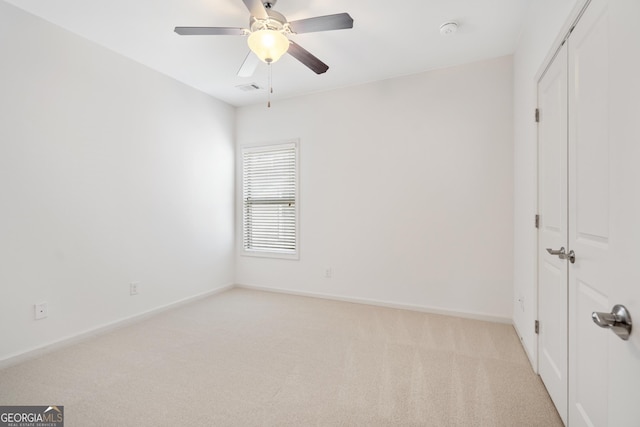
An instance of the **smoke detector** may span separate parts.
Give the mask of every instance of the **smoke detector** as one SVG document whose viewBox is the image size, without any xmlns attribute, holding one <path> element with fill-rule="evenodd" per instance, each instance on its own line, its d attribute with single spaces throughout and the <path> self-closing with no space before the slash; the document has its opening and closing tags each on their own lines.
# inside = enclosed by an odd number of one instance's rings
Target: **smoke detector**
<svg viewBox="0 0 640 427">
<path fill-rule="evenodd" d="M 443 23 L 440 27 L 440 33 L 443 35 L 448 35 L 453 34 L 457 31 L 458 27 L 458 23 L 454 21 L 450 21 Z"/>
</svg>

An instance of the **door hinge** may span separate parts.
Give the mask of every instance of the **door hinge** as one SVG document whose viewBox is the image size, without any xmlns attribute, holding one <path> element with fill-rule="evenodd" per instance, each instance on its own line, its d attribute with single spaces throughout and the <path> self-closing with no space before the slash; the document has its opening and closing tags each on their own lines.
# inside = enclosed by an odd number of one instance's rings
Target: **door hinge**
<svg viewBox="0 0 640 427">
<path fill-rule="evenodd" d="M 537 320 L 535 320 L 535 334 L 539 334 L 539 321 Z"/>
<path fill-rule="evenodd" d="M 538 229 L 540 225 L 540 216 L 541 215 L 537 214 L 535 216 L 535 228 L 537 228 Z"/>
<path fill-rule="evenodd" d="M 538 123 L 540 122 L 540 111 L 537 107 L 535 110 L 535 122 Z"/>
</svg>

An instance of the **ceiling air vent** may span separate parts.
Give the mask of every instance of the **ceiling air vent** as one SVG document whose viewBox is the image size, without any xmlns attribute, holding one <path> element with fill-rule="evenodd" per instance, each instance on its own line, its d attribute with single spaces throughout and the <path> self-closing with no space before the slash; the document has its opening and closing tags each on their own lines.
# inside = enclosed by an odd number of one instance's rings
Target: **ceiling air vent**
<svg viewBox="0 0 640 427">
<path fill-rule="evenodd" d="M 255 83 L 251 83 L 249 84 L 236 86 L 236 88 L 242 91 L 247 92 L 262 90 L 262 88 Z"/>
</svg>

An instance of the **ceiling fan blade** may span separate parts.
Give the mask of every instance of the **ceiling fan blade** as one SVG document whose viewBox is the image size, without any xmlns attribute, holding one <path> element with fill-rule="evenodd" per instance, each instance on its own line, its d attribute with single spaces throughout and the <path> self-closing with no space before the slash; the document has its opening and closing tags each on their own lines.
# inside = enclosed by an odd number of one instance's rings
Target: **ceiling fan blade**
<svg viewBox="0 0 640 427">
<path fill-rule="evenodd" d="M 240 77 L 251 77 L 254 73 L 260 61 L 260 59 L 250 50 L 244 61 L 237 74 Z"/>
<path fill-rule="evenodd" d="M 298 34 L 305 33 L 353 28 L 353 18 L 347 13 L 339 13 L 341 14 L 328 15 L 305 19 L 289 22 L 289 26 L 293 32 Z"/>
<path fill-rule="evenodd" d="M 265 8 L 263 4 L 262 0 L 243 0 L 243 2 L 250 12 L 253 17 L 260 19 L 266 19 L 269 17 Z"/>
<path fill-rule="evenodd" d="M 330 67 L 321 61 L 316 57 L 306 50 L 299 45 L 292 41 L 290 41 L 290 45 L 288 51 L 288 53 L 298 60 L 317 74 L 322 74 L 326 72 Z"/>
<path fill-rule="evenodd" d="M 174 31 L 180 35 L 246 35 L 246 30 L 242 28 L 224 27 L 175 27 Z"/>
</svg>

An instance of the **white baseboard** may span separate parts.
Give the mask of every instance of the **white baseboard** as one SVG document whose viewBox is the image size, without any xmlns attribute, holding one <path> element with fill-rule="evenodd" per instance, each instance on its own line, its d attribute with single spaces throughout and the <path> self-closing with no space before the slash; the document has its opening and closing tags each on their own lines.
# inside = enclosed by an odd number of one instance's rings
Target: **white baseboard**
<svg viewBox="0 0 640 427">
<path fill-rule="evenodd" d="M 288 289 L 259 286 L 253 285 L 237 284 L 236 287 L 240 288 L 263 291 L 310 297 L 341 301 L 362 304 L 392 308 L 444 315 L 506 324 L 513 324 L 513 319 L 505 317 L 491 315 L 482 313 L 451 310 L 441 308 L 415 305 L 362 298 L 350 297 L 330 294 L 302 291 L 293 291 Z"/>
<path fill-rule="evenodd" d="M 361 298 L 322 293 L 310 292 L 243 284 L 229 284 L 207 292 L 193 296 L 122 319 L 102 325 L 80 333 L 10 356 L 0 360 L 0 369 L 8 367 L 45 354 L 83 341 L 102 334 L 142 321 L 160 313 L 224 292 L 233 288 L 240 288 L 324 299 L 414 311 L 465 318 L 513 325 L 513 320 L 509 318 L 474 312 L 457 311 L 435 307 L 423 306 Z"/>
<path fill-rule="evenodd" d="M 16 354 L 8 356 L 0 361 L 0 369 L 2 369 L 68 346 L 81 342 L 96 336 L 130 325 L 137 323 L 158 314 L 226 291 L 233 288 L 236 285 L 228 284 L 218 288 L 193 296 L 182 299 L 129 317 L 114 321 L 50 343 Z"/>
<path fill-rule="evenodd" d="M 522 346 L 530 362 L 532 368 L 535 373 L 537 374 L 539 373 L 537 367 L 537 360 L 534 356 L 529 348 L 528 348 L 523 339 L 523 336 L 520 331 L 515 322 L 513 322 L 513 326 L 520 340 Z"/>
</svg>

